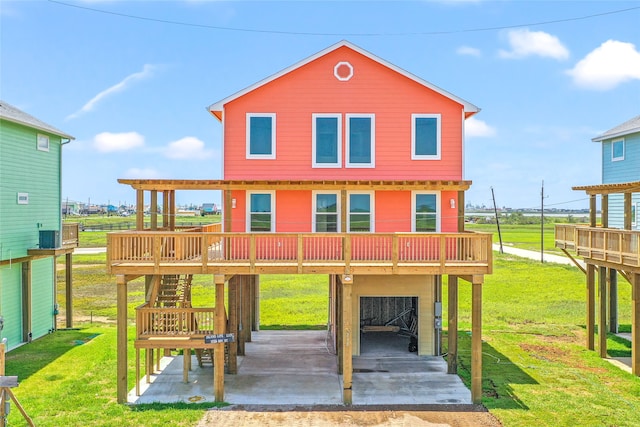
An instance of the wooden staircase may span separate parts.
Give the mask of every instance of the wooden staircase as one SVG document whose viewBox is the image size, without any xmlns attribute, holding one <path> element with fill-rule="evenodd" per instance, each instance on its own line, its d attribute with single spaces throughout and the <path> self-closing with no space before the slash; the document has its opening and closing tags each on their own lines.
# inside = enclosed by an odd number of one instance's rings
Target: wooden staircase
<svg viewBox="0 0 640 427">
<path fill-rule="evenodd" d="M 172 307 L 191 308 L 191 289 L 192 275 L 163 275 L 161 278 L 160 288 L 159 288 L 157 297 L 155 301 L 155 307 Z"/>
</svg>

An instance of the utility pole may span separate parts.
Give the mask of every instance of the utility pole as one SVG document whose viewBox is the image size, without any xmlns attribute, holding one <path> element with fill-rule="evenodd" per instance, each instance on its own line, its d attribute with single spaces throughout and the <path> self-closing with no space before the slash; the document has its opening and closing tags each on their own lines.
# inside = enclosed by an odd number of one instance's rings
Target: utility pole
<svg viewBox="0 0 640 427">
<path fill-rule="evenodd" d="M 503 246 L 500 228 L 499 219 L 496 205 L 494 192 L 493 187 L 491 187 L 491 191 L 492 195 L 494 210 L 499 238 L 500 248 L 500 253 L 503 254 Z"/>
<path fill-rule="evenodd" d="M 541 195 L 541 263 L 545 262 L 544 261 L 544 196 L 544 180 L 542 180 Z"/>
</svg>

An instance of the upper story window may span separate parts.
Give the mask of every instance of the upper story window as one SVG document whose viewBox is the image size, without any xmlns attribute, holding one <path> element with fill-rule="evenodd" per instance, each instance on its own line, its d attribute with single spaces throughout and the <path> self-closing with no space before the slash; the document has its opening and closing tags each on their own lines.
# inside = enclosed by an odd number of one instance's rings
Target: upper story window
<svg viewBox="0 0 640 427">
<path fill-rule="evenodd" d="M 357 168 L 371 168 L 375 167 L 375 115 L 371 114 L 347 114 L 346 117 L 346 157 L 347 155 L 346 167 Z"/>
<path fill-rule="evenodd" d="M 437 193 L 430 193 L 414 192 L 412 199 L 412 231 L 417 232 L 435 232 L 439 231 L 438 222 L 439 202 Z"/>
<path fill-rule="evenodd" d="M 340 220 L 339 222 L 340 206 L 339 204 L 340 200 L 339 193 L 331 192 L 332 193 L 317 192 L 313 192 L 313 211 L 314 215 L 313 222 L 313 232 L 340 232 Z"/>
<path fill-rule="evenodd" d="M 348 232 L 374 232 L 374 193 L 370 192 L 354 192 L 349 194 L 348 199 Z"/>
<path fill-rule="evenodd" d="M 49 151 L 49 137 L 46 135 L 38 134 L 37 137 L 37 150 L 44 151 Z"/>
<path fill-rule="evenodd" d="M 441 114 L 412 114 L 412 159 L 417 160 L 435 160 L 440 159 L 441 151 L 441 132 L 440 130 Z"/>
<path fill-rule="evenodd" d="M 341 114 L 312 114 L 313 152 L 313 167 L 332 168 L 337 168 L 341 167 L 342 158 L 341 153 L 342 148 L 341 137 L 342 133 L 341 126 Z"/>
<path fill-rule="evenodd" d="M 617 161 L 624 160 L 625 152 L 625 140 L 623 139 L 618 139 L 620 140 L 615 140 L 611 142 L 612 150 L 612 161 Z"/>
<path fill-rule="evenodd" d="M 263 191 L 261 192 L 247 192 L 247 207 L 248 211 L 247 216 L 247 224 L 246 229 L 250 232 L 270 232 L 275 231 L 275 191 Z"/>
<path fill-rule="evenodd" d="M 246 118 L 246 159 L 275 159 L 276 137 L 276 115 L 273 113 L 247 113 Z"/>
</svg>

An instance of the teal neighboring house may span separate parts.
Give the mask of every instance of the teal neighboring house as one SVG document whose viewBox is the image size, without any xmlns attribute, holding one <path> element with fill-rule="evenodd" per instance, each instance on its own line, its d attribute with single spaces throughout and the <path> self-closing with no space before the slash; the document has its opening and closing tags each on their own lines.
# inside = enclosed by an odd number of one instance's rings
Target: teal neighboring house
<svg viewBox="0 0 640 427">
<path fill-rule="evenodd" d="M 66 255 L 67 315 L 67 325 L 71 321 L 71 255 L 78 242 L 78 224 L 63 224 L 61 213 L 61 168 L 62 146 L 75 138 L 0 100 L 0 338 L 6 338 L 9 350 L 54 331 L 56 327 L 57 306 L 56 289 L 56 257 Z"/>
<path fill-rule="evenodd" d="M 640 182 L 640 115 L 639 115 L 619 125 L 592 139 L 592 141 L 602 143 L 602 184 L 610 184 Z M 609 194 L 609 227 L 616 228 L 624 228 L 624 199 L 623 194 Z M 640 230 L 640 193 L 633 193 L 631 203 L 631 230 Z"/>
</svg>

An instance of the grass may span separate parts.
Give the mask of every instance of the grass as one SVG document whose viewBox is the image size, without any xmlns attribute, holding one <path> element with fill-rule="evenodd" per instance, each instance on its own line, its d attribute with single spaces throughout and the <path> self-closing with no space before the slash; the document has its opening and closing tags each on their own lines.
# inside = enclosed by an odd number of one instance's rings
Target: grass
<svg viewBox="0 0 640 427">
<path fill-rule="evenodd" d="M 585 276 L 575 268 L 550 263 L 542 264 L 495 253 L 494 274 L 486 276 L 483 291 L 483 404 L 506 426 L 640 426 L 640 379 L 617 368 L 585 348 Z M 147 405 L 133 408 L 115 404 L 115 327 L 110 324 L 93 324 L 76 331 L 60 331 L 8 353 L 7 374 L 20 376 L 21 385 L 14 391 L 37 425 L 67 425 L 100 426 L 123 425 L 195 425 L 206 409 L 207 405 Z M 327 316 L 327 277 L 322 275 L 294 276 L 261 276 L 261 326 L 265 328 L 325 328 Z M 74 310 L 77 315 L 115 317 L 115 283 L 102 266 L 92 265 L 100 258 L 79 258 L 74 257 Z M 470 385 L 470 285 L 461 280 L 459 303 L 459 375 Z M 619 284 L 619 318 L 621 331 L 630 331 L 631 317 L 630 286 L 620 277 Z M 214 305 L 211 276 L 194 276 L 193 295 L 195 305 Z M 518 244 L 527 244 L 540 229 L 535 226 L 506 226 L 505 235 Z M 608 334 L 607 344 L 610 356 L 630 356 L 630 343 Z M 133 318 L 133 308 L 143 301 L 143 281 L 139 279 L 130 284 L 129 314 Z M 24 425 L 15 409 L 9 417 L 10 425 Z M 129 350 L 131 373 L 134 351 Z M 133 387 L 133 377 L 129 375 L 129 387 Z M 59 291 L 65 289 L 62 278 Z M 447 293 L 445 281 L 445 307 Z"/>
<path fill-rule="evenodd" d="M 540 252 L 541 232 L 540 224 L 520 225 L 500 224 L 500 234 L 499 236 L 496 224 L 466 224 L 465 229 L 472 231 L 480 231 L 493 233 L 493 239 L 494 243 L 499 243 L 499 237 L 502 236 L 503 245 L 513 246 L 518 248 L 536 251 Z M 555 248 L 554 224 L 545 224 L 544 229 L 544 251 L 562 253 L 559 249 Z"/>
</svg>

